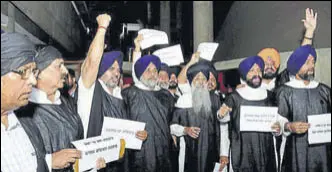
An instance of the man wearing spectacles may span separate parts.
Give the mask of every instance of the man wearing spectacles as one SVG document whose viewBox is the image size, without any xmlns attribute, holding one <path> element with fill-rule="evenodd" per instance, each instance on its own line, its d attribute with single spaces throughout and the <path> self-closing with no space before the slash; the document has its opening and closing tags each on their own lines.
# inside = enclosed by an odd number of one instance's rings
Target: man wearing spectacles
<svg viewBox="0 0 332 172">
<path fill-rule="evenodd" d="M 30 118 L 26 118 L 26 114 L 21 114 L 24 116 L 15 115 L 17 114 L 15 110 L 28 104 L 28 99 L 32 91 L 32 87 L 36 84 L 36 76 L 39 74 L 34 61 L 35 51 L 34 44 L 24 35 L 16 33 L 3 33 L 1 36 L 1 171 L 4 172 L 31 171 L 43 172 L 48 171 L 45 159 L 45 149 L 38 129 L 31 120 Z"/>
</svg>

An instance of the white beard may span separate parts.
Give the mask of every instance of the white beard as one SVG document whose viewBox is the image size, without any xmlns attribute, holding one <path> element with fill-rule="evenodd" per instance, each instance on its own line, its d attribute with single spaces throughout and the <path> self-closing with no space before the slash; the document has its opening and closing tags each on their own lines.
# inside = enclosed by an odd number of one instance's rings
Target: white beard
<svg viewBox="0 0 332 172">
<path fill-rule="evenodd" d="M 145 85 L 147 87 L 151 89 L 154 89 L 157 84 L 157 80 L 144 80 L 142 76 L 140 79 L 141 83 Z"/>
<path fill-rule="evenodd" d="M 202 110 L 207 113 L 202 113 L 205 114 L 209 114 L 211 111 L 211 105 L 210 94 L 207 88 L 207 86 L 202 87 L 198 87 L 192 86 L 192 99 L 193 109 L 195 113 L 196 114 L 200 114 L 200 113 Z"/>
</svg>

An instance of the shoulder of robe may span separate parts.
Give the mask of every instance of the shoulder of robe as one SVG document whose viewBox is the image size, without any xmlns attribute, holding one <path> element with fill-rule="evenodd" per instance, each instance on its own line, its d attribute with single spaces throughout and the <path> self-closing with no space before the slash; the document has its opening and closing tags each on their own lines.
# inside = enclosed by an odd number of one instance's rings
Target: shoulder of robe
<svg viewBox="0 0 332 172">
<path fill-rule="evenodd" d="M 126 88 L 121 91 L 121 94 L 123 98 L 131 97 L 132 96 L 136 95 L 138 91 L 137 86 L 136 88 L 133 84 L 132 86 Z"/>
<path fill-rule="evenodd" d="M 323 83 L 319 83 L 318 87 L 322 92 L 323 90 L 324 94 L 329 95 L 327 96 L 331 96 L 331 88 L 330 87 Z"/>
<path fill-rule="evenodd" d="M 37 104 L 30 102 L 28 104 L 24 106 L 19 108 L 20 109 L 15 110 L 15 114 L 17 115 L 17 118 L 32 118 L 35 112 L 37 105 Z"/>
</svg>

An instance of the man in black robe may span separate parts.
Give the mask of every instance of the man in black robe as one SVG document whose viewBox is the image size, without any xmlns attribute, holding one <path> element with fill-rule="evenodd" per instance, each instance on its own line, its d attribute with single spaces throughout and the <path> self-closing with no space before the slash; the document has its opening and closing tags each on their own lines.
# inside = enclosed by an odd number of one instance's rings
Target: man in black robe
<svg viewBox="0 0 332 172">
<path fill-rule="evenodd" d="M 28 37 L 18 33 L 1 33 L 1 171 L 4 172 L 30 171 L 45 172 L 49 171 L 45 158 L 46 153 L 40 132 L 31 119 L 30 117 L 25 117 L 31 114 L 20 114 L 23 116 L 18 116 L 16 112 L 13 111 L 28 104 L 28 98 L 32 90 L 33 85 L 35 85 L 38 72 L 34 58 L 36 54 L 34 45 L 28 38 Z"/>
<path fill-rule="evenodd" d="M 287 118 L 290 122 L 286 124 L 284 128 L 286 131 L 291 133 L 287 138 L 284 159 L 282 167 L 282 171 L 287 172 L 331 172 L 331 143 L 327 143 L 308 145 L 308 129 L 310 124 L 308 122 L 308 115 L 331 113 L 331 93 L 329 87 L 321 83 L 314 81 L 314 76 L 315 64 L 317 57 L 315 49 L 309 45 L 305 45 L 296 49 L 289 58 L 287 65 L 287 71 L 295 78 L 288 82 L 277 90 L 277 101 L 279 108 L 279 113 L 283 116 Z"/>
<path fill-rule="evenodd" d="M 36 61 L 37 67 L 40 71 L 35 88 L 32 89 L 32 93 L 29 99 L 29 104 L 23 108 L 20 109 L 19 113 L 26 114 L 26 113 L 31 114 L 32 119 L 37 127 L 38 127 L 42 136 L 45 148 L 47 154 L 52 154 L 52 162 L 55 160 L 59 160 L 65 163 L 65 167 L 57 167 L 52 165 L 52 169 L 56 171 L 73 171 L 71 164 L 75 162 L 76 159 L 80 158 L 80 153 L 78 150 L 74 149 L 70 142 L 83 139 L 83 128 L 81 120 L 76 111 L 76 107 L 72 98 L 61 95 L 59 89 L 63 87 L 67 70 L 64 65 L 64 61 L 60 52 L 52 46 L 46 46 L 38 52 L 38 54 L 35 59 Z M 61 159 L 57 158 L 58 155 Z"/>
<path fill-rule="evenodd" d="M 145 131 L 146 130 L 148 134 L 147 139 L 143 142 L 141 150 L 130 151 L 130 171 L 145 172 L 155 172 L 159 171 L 164 172 L 168 172 L 172 171 L 170 159 L 170 152 L 173 141 L 172 143 L 168 121 L 173 105 L 169 103 L 171 95 L 167 90 L 162 89 L 158 90 L 156 89 L 158 77 L 158 73 L 161 63 L 159 57 L 152 55 L 146 55 L 136 60 L 134 66 L 134 73 L 139 81 L 136 81 L 134 86 L 127 88 L 122 91 L 122 96 L 128 111 L 128 115 L 129 119 L 146 123 Z"/>
<path fill-rule="evenodd" d="M 210 74 L 210 66 L 203 63 L 197 63 L 188 68 L 187 77 L 192 89 L 192 93 L 188 93 L 180 97 L 173 115 L 172 125 L 171 127 L 172 131 L 175 135 L 184 137 L 185 149 L 184 171 L 196 172 L 208 172 L 213 170 L 215 163 L 219 161 L 220 137 L 220 124 L 216 117 L 217 111 L 221 104 L 216 94 L 210 94 L 208 88 L 208 82 Z"/>
<path fill-rule="evenodd" d="M 240 63 L 239 69 L 243 82 L 246 83 L 244 87 L 238 89 L 228 96 L 227 96 L 223 105 L 218 112 L 218 117 L 221 122 L 229 122 L 230 152 L 230 171 L 239 172 L 251 172 L 255 171 L 264 172 L 277 172 L 277 159 L 274 145 L 273 136 L 271 133 L 265 132 L 240 132 L 240 109 L 242 105 L 251 106 L 273 106 L 273 101 L 267 90 L 260 87 L 262 75 L 262 71 L 264 68 L 264 61 L 258 56 L 253 56 L 247 58 Z M 288 121 L 280 116 L 278 116 L 278 121 L 271 127 L 278 132 L 274 134 L 280 135 L 280 123 L 284 123 Z"/>
</svg>

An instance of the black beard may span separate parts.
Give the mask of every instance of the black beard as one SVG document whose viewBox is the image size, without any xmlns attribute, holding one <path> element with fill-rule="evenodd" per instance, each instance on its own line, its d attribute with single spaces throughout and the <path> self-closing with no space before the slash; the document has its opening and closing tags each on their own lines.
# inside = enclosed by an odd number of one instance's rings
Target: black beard
<svg viewBox="0 0 332 172">
<path fill-rule="evenodd" d="M 178 86 L 179 85 L 175 82 L 170 82 L 169 85 L 169 89 L 176 89 Z"/>
<path fill-rule="evenodd" d="M 251 78 L 253 79 L 247 80 L 247 85 L 253 88 L 257 88 L 260 87 L 262 82 L 262 78 L 258 76 L 254 76 L 256 77 Z M 260 80 L 259 84 L 255 85 L 253 82 L 254 79 L 258 77 Z"/>
<path fill-rule="evenodd" d="M 275 73 L 264 73 L 263 75 L 263 79 L 272 79 L 276 77 L 277 75 L 276 71 Z"/>
<path fill-rule="evenodd" d="M 299 77 L 304 80 L 306 81 L 310 81 L 314 80 L 314 73 L 312 74 L 308 74 L 308 72 L 304 74 L 299 74 Z"/>
</svg>

